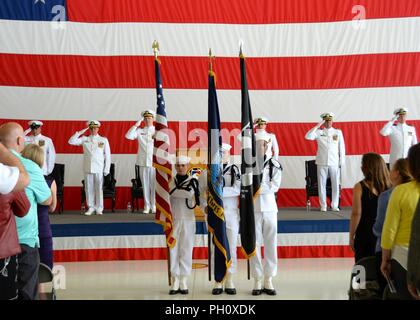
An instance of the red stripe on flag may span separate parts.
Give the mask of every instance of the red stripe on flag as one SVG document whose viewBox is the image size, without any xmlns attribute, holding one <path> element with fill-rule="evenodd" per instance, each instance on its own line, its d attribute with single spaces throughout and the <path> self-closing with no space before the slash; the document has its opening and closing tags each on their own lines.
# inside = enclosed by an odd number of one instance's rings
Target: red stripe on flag
<svg viewBox="0 0 420 320">
<path fill-rule="evenodd" d="M 389 139 L 380 135 L 379 131 L 386 122 L 382 121 L 373 121 L 369 122 L 335 122 L 334 127 L 343 131 L 347 155 L 359 155 L 368 152 L 374 152 L 382 154 L 388 154 L 390 149 Z M 316 123 L 269 123 L 268 131 L 276 134 L 280 149 L 280 156 L 312 156 L 316 154 L 317 146 L 316 142 L 305 140 L 305 133 L 313 127 Z M 82 148 L 69 145 L 68 140 L 75 132 L 85 127 L 85 121 L 44 121 L 43 134 L 53 139 L 57 153 L 66 154 L 82 154 Z M 101 121 L 102 125 L 99 134 L 108 138 L 112 154 L 137 154 L 138 141 L 129 141 L 123 137 L 134 122 L 122 121 Z M 169 128 L 173 130 L 177 136 L 177 144 L 171 144 L 171 152 L 174 153 L 174 148 L 197 148 L 200 144 L 204 149 L 208 141 L 199 141 L 198 137 L 191 141 L 187 141 L 187 136 L 180 136 L 180 132 L 192 133 L 194 129 L 200 129 L 207 134 L 207 122 L 188 122 L 185 129 L 179 129 L 179 122 L 168 122 Z M 241 123 L 222 123 L 222 127 L 229 131 L 221 130 L 224 141 L 234 146 L 233 150 L 236 154 L 240 154 L 240 142 L 232 136 L 228 142 L 225 133 L 235 129 L 239 130 Z M 0 119 L 0 122 L 15 121 L 27 128 L 27 120 Z M 416 127 L 417 132 L 420 132 L 420 120 L 414 120 L 407 123 Z"/>
<path fill-rule="evenodd" d="M 296 207 L 306 207 L 306 193 L 305 189 L 284 189 L 280 188 L 278 195 L 278 204 L 279 208 Z M 64 209 L 67 211 L 81 211 L 81 183 L 79 187 L 64 187 Z M 116 200 L 116 210 L 126 210 L 128 201 L 131 201 L 131 187 L 117 187 Z M 343 189 L 341 195 L 340 206 L 345 207 L 351 206 L 352 202 L 352 189 Z M 311 205 L 314 211 L 319 209 L 319 203 L 317 197 L 311 197 Z M 111 204 L 111 200 L 107 199 L 105 201 L 105 214 L 110 214 Z M 143 209 L 143 200 L 139 200 L 140 209 Z M 130 181 L 119 181 L 119 183 L 125 183 L 130 184 Z M 133 169 L 133 179 L 134 177 L 134 167 Z M 304 181 L 302 181 L 303 185 Z M 134 203 L 132 203 L 133 207 Z"/>
<path fill-rule="evenodd" d="M 420 53 L 391 53 L 386 54 L 351 55 L 343 56 L 250 58 L 247 59 L 249 89 L 256 90 L 328 89 L 409 86 L 420 86 Z M 30 87 L 100 88 L 155 88 L 154 71 L 152 67 L 152 57 L 140 56 L 89 56 L 0 54 L 0 85 Z M 184 89 L 207 89 L 208 57 L 165 57 L 165 65 L 162 69 L 166 88 Z M 239 58 L 217 58 L 218 89 L 240 89 L 240 76 L 238 70 Z"/>
<path fill-rule="evenodd" d="M 258 1 L 252 0 L 162 0 L 118 0 L 118 7 L 113 0 L 67 0 L 69 21 L 102 23 L 110 22 L 195 23 L 251 24 L 297 23 L 345 21 L 354 19 L 360 12 L 356 6 L 363 6 L 366 13 L 366 19 L 396 18 L 416 16 L 420 16 L 420 5 L 418 0 L 294 0 L 262 0 Z"/>
<path fill-rule="evenodd" d="M 108 249 L 96 248 L 94 249 L 54 250 L 54 262 L 71 262 L 94 261 L 139 260 L 167 260 L 167 248 L 122 248 Z M 327 245 L 323 246 L 277 246 L 278 257 L 283 259 L 288 258 L 322 258 L 345 257 L 352 258 L 354 255 L 349 246 L 337 245 Z M 203 247 L 195 247 L 193 251 L 193 259 L 207 259 L 208 253 L 207 248 Z M 244 259 L 240 250 L 237 253 L 239 259 Z"/>
</svg>

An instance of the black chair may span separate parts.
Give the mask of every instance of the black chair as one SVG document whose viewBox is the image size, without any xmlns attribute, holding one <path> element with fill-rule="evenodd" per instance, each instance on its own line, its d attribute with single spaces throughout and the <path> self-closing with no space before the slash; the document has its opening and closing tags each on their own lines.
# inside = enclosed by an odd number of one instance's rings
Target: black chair
<svg viewBox="0 0 420 320">
<path fill-rule="evenodd" d="M 53 171 L 53 172 L 48 176 L 55 180 L 55 182 L 57 185 L 57 199 L 59 203 L 58 207 L 58 211 L 59 213 L 63 213 L 64 207 L 64 177 L 65 165 L 61 163 L 55 163 Z"/>
<path fill-rule="evenodd" d="M 306 185 L 306 199 L 307 209 L 310 210 L 311 205 L 310 198 L 315 196 L 318 197 L 318 185 L 317 170 L 317 166 L 314 159 L 309 161 L 305 161 L 305 169 L 306 177 L 305 175 Z M 327 197 L 330 199 L 332 198 L 332 194 L 331 181 L 329 177 L 328 177 L 327 181 L 326 192 Z"/>
<path fill-rule="evenodd" d="M 107 199 L 111 199 L 112 205 L 111 210 L 112 208 L 112 212 L 115 212 L 116 194 L 116 188 L 115 169 L 115 165 L 113 162 L 110 167 L 110 174 L 104 177 L 103 186 L 103 194 L 104 200 Z M 85 186 L 85 182 L 86 181 L 82 180 L 82 184 L 83 186 L 81 189 L 81 203 L 84 204 L 86 200 Z"/>
<path fill-rule="evenodd" d="M 39 264 L 38 277 L 38 281 L 40 285 L 39 299 L 42 300 L 56 300 L 56 295 L 54 285 L 54 276 L 52 270 L 46 265 L 42 263 Z M 45 287 L 48 283 L 51 288 L 51 289 L 46 292 Z"/>
<path fill-rule="evenodd" d="M 140 210 L 139 205 L 139 199 L 143 199 L 144 195 L 143 194 L 143 189 L 140 177 L 140 167 L 137 165 L 135 165 L 135 179 L 131 179 L 132 185 L 131 189 L 132 207 L 132 211 L 133 213 L 135 209 L 135 207 L 138 212 Z"/>
<path fill-rule="evenodd" d="M 378 273 L 375 256 L 372 256 L 363 258 L 356 262 L 354 266 L 352 271 L 350 283 L 350 287 L 348 292 L 349 296 L 349 300 L 382 300 L 382 295 L 378 281 Z M 358 287 L 363 285 L 364 289 Z M 358 277 L 359 279 L 355 278 Z"/>
</svg>

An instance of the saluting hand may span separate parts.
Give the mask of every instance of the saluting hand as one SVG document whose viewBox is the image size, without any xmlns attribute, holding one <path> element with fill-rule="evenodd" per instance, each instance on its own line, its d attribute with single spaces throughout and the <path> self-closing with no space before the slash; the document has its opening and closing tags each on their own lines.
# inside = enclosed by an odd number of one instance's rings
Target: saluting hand
<svg viewBox="0 0 420 320">
<path fill-rule="evenodd" d="M 136 122 L 135 126 L 138 127 L 141 125 L 142 121 L 143 120 L 140 120 Z"/>
<path fill-rule="evenodd" d="M 80 136 L 81 135 L 83 134 L 88 130 L 89 130 L 88 126 L 87 128 L 85 128 L 78 132 Z"/>
<path fill-rule="evenodd" d="M 322 126 L 325 122 L 325 120 L 321 120 L 317 125 L 318 128 Z"/>
</svg>

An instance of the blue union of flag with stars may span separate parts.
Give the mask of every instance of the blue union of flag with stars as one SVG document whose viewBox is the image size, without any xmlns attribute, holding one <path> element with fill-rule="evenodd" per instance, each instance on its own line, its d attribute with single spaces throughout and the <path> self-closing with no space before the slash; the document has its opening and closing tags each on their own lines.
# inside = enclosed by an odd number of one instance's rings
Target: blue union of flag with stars
<svg viewBox="0 0 420 320">
<path fill-rule="evenodd" d="M 38 21 L 67 21 L 67 0 L 0 0 L 0 19 L 11 20 Z"/>
</svg>

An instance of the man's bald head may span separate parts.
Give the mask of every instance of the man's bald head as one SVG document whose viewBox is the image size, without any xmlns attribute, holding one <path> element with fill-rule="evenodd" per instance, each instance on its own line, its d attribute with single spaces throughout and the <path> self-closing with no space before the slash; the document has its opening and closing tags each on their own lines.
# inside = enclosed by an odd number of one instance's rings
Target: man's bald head
<svg viewBox="0 0 420 320">
<path fill-rule="evenodd" d="M 24 132 L 23 128 L 20 124 L 13 122 L 9 122 L 0 126 L 0 141 L 4 146 L 8 148 L 16 151 L 20 153 L 24 147 Z"/>
</svg>

